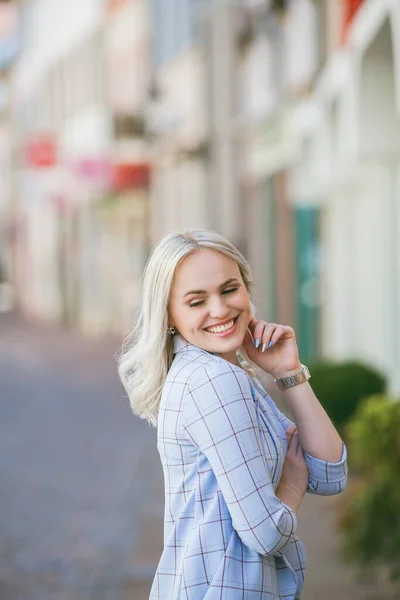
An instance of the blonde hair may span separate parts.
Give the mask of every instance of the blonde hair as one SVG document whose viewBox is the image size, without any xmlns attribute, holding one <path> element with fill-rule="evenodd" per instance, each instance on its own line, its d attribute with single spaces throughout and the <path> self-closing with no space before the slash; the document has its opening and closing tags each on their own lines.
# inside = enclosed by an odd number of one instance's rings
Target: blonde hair
<svg viewBox="0 0 400 600">
<path fill-rule="evenodd" d="M 250 266 L 240 252 L 224 237 L 213 231 L 198 229 L 187 229 L 181 233 L 173 232 L 166 235 L 154 247 L 147 262 L 143 276 L 142 301 L 137 316 L 133 331 L 126 339 L 117 358 L 119 375 L 129 397 L 132 410 L 139 417 L 148 421 L 151 425 L 156 426 L 162 388 L 173 359 L 173 338 L 167 333 L 168 321 L 168 306 L 171 286 L 176 269 L 186 256 L 203 248 L 219 252 L 232 259 L 237 263 L 251 302 L 253 297 L 253 284 Z M 255 372 L 242 346 L 236 353 L 242 367 L 253 377 Z"/>
</svg>

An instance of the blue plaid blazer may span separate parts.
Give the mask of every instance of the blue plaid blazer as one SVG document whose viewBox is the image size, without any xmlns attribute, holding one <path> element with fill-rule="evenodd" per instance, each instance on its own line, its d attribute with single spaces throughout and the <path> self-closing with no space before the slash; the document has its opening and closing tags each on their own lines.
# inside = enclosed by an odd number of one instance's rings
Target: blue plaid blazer
<svg viewBox="0 0 400 600">
<path fill-rule="evenodd" d="M 305 548 L 296 535 L 297 521 L 294 511 L 276 497 L 275 491 L 280 479 L 287 450 L 286 429 L 292 424 L 279 410 L 258 381 L 253 381 L 244 370 L 175 336 L 174 341 L 175 357 L 164 384 L 158 419 L 158 446 L 165 478 L 164 548 L 151 589 L 150 600 L 294 600 L 300 598 L 305 575 Z M 347 476 L 346 449 L 343 443 L 343 455 L 339 463 L 326 462 L 305 453 L 309 474 L 308 492 L 324 495 L 338 494 L 345 488 Z"/>
</svg>

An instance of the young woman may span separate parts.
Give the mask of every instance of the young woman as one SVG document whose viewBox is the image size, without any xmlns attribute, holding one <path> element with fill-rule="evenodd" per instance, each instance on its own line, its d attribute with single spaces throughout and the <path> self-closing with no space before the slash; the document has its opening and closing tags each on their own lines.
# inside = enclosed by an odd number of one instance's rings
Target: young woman
<svg viewBox="0 0 400 600">
<path fill-rule="evenodd" d="M 323 495 L 339 494 L 345 487 L 347 474 L 345 446 L 308 383 L 309 371 L 300 362 L 293 328 L 256 319 L 252 306 L 252 283 L 249 264 L 232 244 L 217 233 L 201 229 L 168 234 L 154 248 L 145 270 L 142 307 L 129 346 L 121 355 L 119 371 L 135 413 L 158 427 L 158 445 L 165 477 L 165 507 L 164 550 L 154 579 L 150 598 L 156 600 L 267 600 L 300 598 L 305 573 L 305 549 L 296 534 L 297 523 L 296 514 L 306 491 Z M 283 392 L 292 411 L 295 423 L 290 422 L 278 409 L 256 376 L 257 369 L 269 373 Z"/>
</svg>

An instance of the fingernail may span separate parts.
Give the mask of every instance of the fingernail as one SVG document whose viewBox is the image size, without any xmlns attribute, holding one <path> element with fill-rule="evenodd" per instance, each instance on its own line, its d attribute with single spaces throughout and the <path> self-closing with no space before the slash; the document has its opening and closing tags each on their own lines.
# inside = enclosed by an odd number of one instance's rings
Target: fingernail
<svg viewBox="0 0 400 600">
<path fill-rule="evenodd" d="M 273 345 L 273 341 L 271 340 L 268 345 L 268 349 L 269 348 Z"/>
<path fill-rule="evenodd" d="M 259 347 L 260 341 L 257 337 L 254 341 L 254 345 L 256 349 Z"/>
<path fill-rule="evenodd" d="M 263 353 L 266 349 L 267 345 L 266 347 L 266 343 L 263 343 L 262 345 L 261 352 Z"/>
</svg>

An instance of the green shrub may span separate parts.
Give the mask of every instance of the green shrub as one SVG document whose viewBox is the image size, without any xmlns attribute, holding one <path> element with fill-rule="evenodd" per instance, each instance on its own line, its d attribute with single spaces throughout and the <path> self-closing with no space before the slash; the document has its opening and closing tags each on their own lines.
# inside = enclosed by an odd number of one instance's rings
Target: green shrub
<svg viewBox="0 0 400 600">
<path fill-rule="evenodd" d="M 309 365 L 312 377 L 310 382 L 317 397 L 339 431 L 343 435 L 344 424 L 352 417 L 363 398 L 376 394 L 384 393 L 386 389 L 386 379 L 384 375 L 371 367 L 358 362 L 343 362 L 339 363 L 329 362 L 317 362 Z"/>
<path fill-rule="evenodd" d="M 384 570 L 392 581 L 400 580 L 400 480 L 399 476 L 400 454 L 400 400 L 383 396 L 375 396 L 366 400 L 346 427 L 349 457 L 358 474 L 348 486 L 342 507 L 339 525 L 343 535 L 343 552 L 346 559 L 354 561 L 370 572 Z"/>
</svg>

